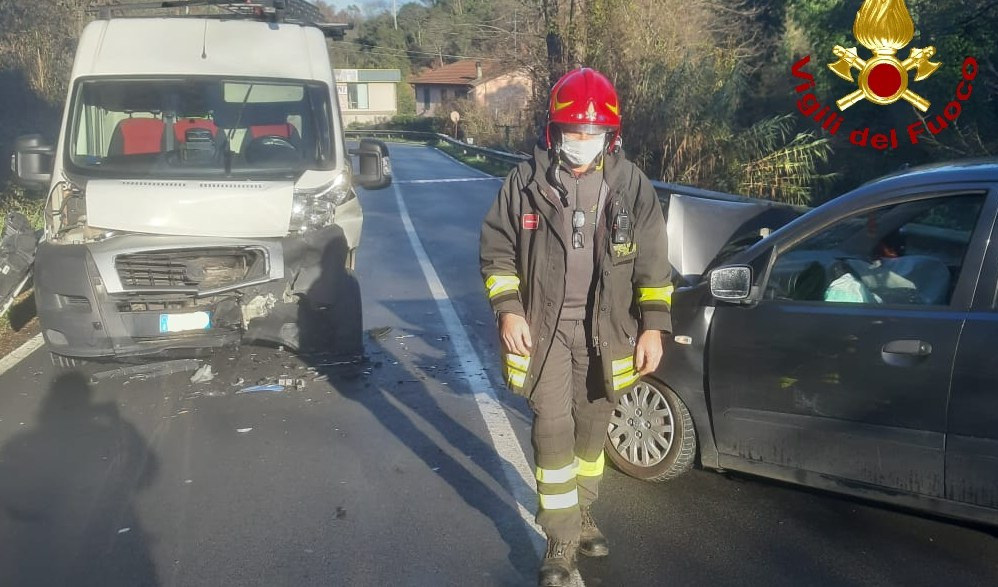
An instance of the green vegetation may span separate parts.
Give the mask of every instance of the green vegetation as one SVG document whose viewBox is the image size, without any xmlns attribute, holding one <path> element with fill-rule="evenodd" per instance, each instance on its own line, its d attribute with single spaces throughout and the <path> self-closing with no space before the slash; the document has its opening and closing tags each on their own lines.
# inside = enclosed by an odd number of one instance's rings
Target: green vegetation
<svg viewBox="0 0 998 587">
<path fill-rule="evenodd" d="M 810 55 L 806 71 L 815 77 L 814 98 L 835 110 L 834 102 L 856 87 L 830 72 L 833 46 L 858 47 L 851 28 L 863 0 L 738 0 L 720 3 L 713 0 L 426 0 L 399 4 L 397 19 L 385 8 L 335 10 L 319 1 L 329 20 L 355 24 L 345 40 L 330 43 L 334 65 L 343 68 L 398 68 L 405 78 L 463 57 L 531 72 L 535 97 L 517 122 L 501 121 L 479 104 L 456 97 L 441 110 L 461 112 L 461 122 L 456 132 L 448 118 L 416 118 L 416 102 L 408 84 L 400 83 L 400 117 L 383 128 L 408 128 L 475 138 L 475 144 L 528 152 L 542 127 L 548 87 L 569 68 L 582 63 L 606 72 L 618 87 L 624 114 L 624 149 L 652 178 L 795 203 L 815 204 L 876 177 L 908 165 L 968 157 L 993 156 L 998 150 L 998 82 L 998 3 L 991 0 L 907 0 L 903 3 L 915 21 L 915 38 L 898 54 L 903 59 L 913 47 L 935 46 L 941 69 L 911 87 L 933 104 L 925 115 L 903 101 L 885 108 L 863 101 L 840 113 L 846 121 L 834 136 L 799 113 L 792 65 Z M 90 0 L 38 0 L 0 3 L 0 137 L 0 158 L 8 156 L 15 135 L 38 131 L 54 136 L 78 32 L 89 18 L 82 9 Z M 957 121 L 936 136 L 924 132 L 917 145 L 906 139 L 909 124 L 934 117 L 954 98 L 963 59 L 974 55 L 981 71 Z M 869 127 L 873 133 L 896 129 L 901 140 L 897 149 L 878 150 L 849 144 L 850 131 Z M 0 174 L 0 194 L 7 177 Z"/>
<path fill-rule="evenodd" d="M 460 161 L 468 165 L 492 175 L 502 177 L 506 175 L 515 165 L 511 163 L 507 163 L 490 158 L 477 154 L 472 150 L 460 147 L 445 141 L 436 141 L 433 146 Z"/>
</svg>

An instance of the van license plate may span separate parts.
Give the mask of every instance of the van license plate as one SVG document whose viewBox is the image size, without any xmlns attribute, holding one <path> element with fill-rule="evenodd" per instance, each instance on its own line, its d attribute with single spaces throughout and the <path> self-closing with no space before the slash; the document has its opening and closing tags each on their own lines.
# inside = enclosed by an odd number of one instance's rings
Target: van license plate
<svg viewBox="0 0 998 587">
<path fill-rule="evenodd" d="M 160 333 L 172 333 L 199 330 L 206 330 L 210 328 L 210 312 L 198 312 L 179 314 L 160 314 L 159 329 Z"/>
</svg>

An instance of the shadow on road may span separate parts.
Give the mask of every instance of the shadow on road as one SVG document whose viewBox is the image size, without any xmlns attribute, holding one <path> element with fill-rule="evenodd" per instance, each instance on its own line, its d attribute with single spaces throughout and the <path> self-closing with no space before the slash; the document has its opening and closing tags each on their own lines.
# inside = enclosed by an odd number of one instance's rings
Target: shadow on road
<svg viewBox="0 0 998 587">
<path fill-rule="evenodd" d="M 35 428 L 12 437 L 0 451 L 0 585 L 158 586 L 157 573 L 135 508 L 136 495 L 150 485 L 157 471 L 157 459 L 134 426 L 124 420 L 113 402 L 97 402 L 83 375 L 73 372 L 57 376 L 41 405 Z"/>
<path fill-rule="evenodd" d="M 394 357 L 396 351 L 380 341 L 367 340 L 368 362 L 356 366 L 354 371 L 321 366 L 321 362 L 313 361 L 318 370 L 329 377 L 346 399 L 359 403 L 381 423 L 382 427 L 416 455 L 420 461 L 448 484 L 466 505 L 479 512 L 489 520 L 508 547 L 508 559 L 512 567 L 523 576 L 532 576 L 540 562 L 530 529 L 524 524 L 511 493 L 501 494 L 481 478 L 482 473 L 492 477 L 498 485 L 505 488 L 508 484 L 495 448 L 449 414 L 438 400 L 439 392 L 433 393 L 427 384 L 411 377 L 424 377 L 428 381 L 443 373 L 422 372 L 419 368 L 407 369 L 406 380 L 394 380 L 373 366 Z M 436 343 L 449 348 L 433 348 L 431 353 L 451 357 L 437 361 L 442 365 L 457 363 L 447 341 Z M 423 429 L 420 421 L 430 425 L 445 441 L 443 445 Z M 470 466 L 453 455 L 448 445 L 470 457 L 474 464 Z M 375 373 L 368 384 L 362 385 L 357 380 L 365 369 Z M 431 339 L 430 333 L 426 333 L 422 340 Z M 469 561 L 469 566 L 473 568 L 474 561 Z M 470 394 L 467 390 L 455 390 Z"/>
</svg>

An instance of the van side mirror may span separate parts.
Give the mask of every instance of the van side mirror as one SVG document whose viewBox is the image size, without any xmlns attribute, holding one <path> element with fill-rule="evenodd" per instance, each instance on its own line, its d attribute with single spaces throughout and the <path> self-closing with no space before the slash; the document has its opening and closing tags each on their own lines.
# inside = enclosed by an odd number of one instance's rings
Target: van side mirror
<svg viewBox="0 0 998 587">
<path fill-rule="evenodd" d="M 353 176 L 355 185 L 372 190 L 384 189 L 392 183 L 392 171 L 388 147 L 384 142 L 371 139 L 362 139 L 358 148 L 350 150 L 350 154 L 358 156 L 359 160 L 358 170 Z"/>
<path fill-rule="evenodd" d="M 14 152 L 11 157 L 11 170 L 18 183 L 29 189 L 48 189 L 52 176 L 54 165 L 55 147 L 46 143 L 40 134 L 20 136 L 16 139 Z"/>
<path fill-rule="evenodd" d="M 715 299 L 723 301 L 744 301 L 750 297 L 752 282 L 752 269 L 748 266 L 728 266 L 715 269 L 710 272 L 710 292 Z"/>
</svg>

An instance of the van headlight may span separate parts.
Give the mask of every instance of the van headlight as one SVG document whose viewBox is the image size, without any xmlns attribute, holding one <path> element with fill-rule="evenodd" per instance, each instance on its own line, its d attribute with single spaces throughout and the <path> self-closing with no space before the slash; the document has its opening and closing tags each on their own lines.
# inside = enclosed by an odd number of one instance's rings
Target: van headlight
<svg viewBox="0 0 998 587">
<path fill-rule="evenodd" d="M 330 183 L 315 189 L 294 189 L 292 212 L 289 228 L 290 232 L 303 232 L 328 226 L 334 222 L 336 207 L 356 197 L 351 185 L 349 173 L 341 173 Z"/>
</svg>

